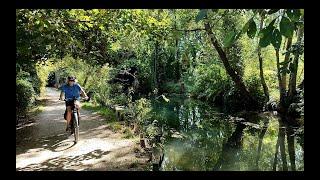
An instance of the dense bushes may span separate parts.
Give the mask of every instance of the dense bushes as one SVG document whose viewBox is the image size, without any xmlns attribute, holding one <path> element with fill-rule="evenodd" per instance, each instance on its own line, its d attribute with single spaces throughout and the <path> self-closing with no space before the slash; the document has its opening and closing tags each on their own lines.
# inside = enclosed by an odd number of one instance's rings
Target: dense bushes
<svg viewBox="0 0 320 180">
<path fill-rule="evenodd" d="M 132 106 L 129 106 L 129 107 L 131 111 L 134 122 L 136 124 L 135 131 L 136 133 L 143 132 L 145 131 L 144 126 L 145 128 L 147 124 L 150 124 L 151 112 L 151 104 L 150 100 L 143 98 L 142 98 L 132 103 Z M 142 127 L 144 128 L 141 128 Z"/>
<path fill-rule="evenodd" d="M 29 68 L 25 71 L 20 68 L 22 67 L 18 65 L 16 71 L 17 69 L 16 82 L 16 117 L 18 120 L 19 116 L 25 116 L 30 108 L 35 104 L 36 97 L 38 97 L 43 93 L 45 89 L 44 89 L 47 83 L 48 73 L 49 75 L 51 68 L 52 70 L 52 65 L 44 64 L 36 64 L 33 68 Z"/>
<path fill-rule="evenodd" d="M 232 86 L 224 93 L 223 98 L 223 107 L 225 111 L 230 112 L 237 112 L 243 110 L 262 110 L 265 101 L 265 97 L 262 89 L 260 79 L 257 77 L 251 76 L 253 77 L 251 77 L 245 81 L 247 85 L 249 91 L 252 95 L 258 102 L 258 105 L 249 104 L 247 100 L 243 98 L 239 90 L 233 86 Z"/>
<path fill-rule="evenodd" d="M 111 89 L 109 85 L 107 82 L 109 79 L 109 72 L 110 68 L 107 64 L 105 65 L 99 69 L 97 69 L 91 73 L 87 80 L 86 89 L 94 92 L 94 95 L 93 100 L 104 106 L 110 103 L 110 94 Z M 79 79 L 80 82 L 84 80 L 83 79 Z M 89 74 L 86 75 L 89 76 Z"/>
<path fill-rule="evenodd" d="M 252 94 L 254 98 L 258 99 L 258 106 L 252 107 L 247 102 L 242 96 L 221 65 L 213 63 L 209 65 L 200 65 L 196 67 L 193 73 L 193 76 L 189 76 L 189 80 L 187 83 L 187 88 L 189 93 L 194 97 L 205 100 L 209 102 L 223 107 L 224 110 L 228 112 L 235 112 L 247 109 L 254 110 L 254 109 L 259 110 L 263 107 L 263 104 L 265 100 L 259 76 L 255 76 L 254 74 L 250 74 L 246 77 L 245 82 L 249 90 Z"/>
<path fill-rule="evenodd" d="M 31 74 L 22 70 L 18 70 L 16 77 L 16 119 L 19 119 L 20 116 L 25 116 L 30 108 L 33 106 L 36 98 L 40 93 L 40 85 L 39 78 L 36 73 L 33 72 L 33 75 L 29 75 Z"/>
<path fill-rule="evenodd" d="M 52 73 L 52 71 L 54 67 L 51 63 L 47 62 L 49 63 L 42 65 L 44 64 L 37 64 L 36 67 L 36 75 L 37 79 L 35 84 L 34 84 L 37 88 L 37 90 L 35 89 L 36 90 L 38 94 L 44 93 L 46 85 L 48 84 L 48 78 L 51 71 Z"/>
<path fill-rule="evenodd" d="M 182 93 L 182 86 L 180 82 L 169 81 L 171 82 L 167 82 L 163 84 L 161 91 L 165 93 L 178 93 L 176 94 Z"/>
<path fill-rule="evenodd" d="M 97 103 L 102 106 L 106 106 L 114 104 L 123 105 L 127 105 L 129 98 L 122 93 L 122 86 L 118 84 L 109 84 L 108 82 L 113 76 L 113 74 L 117 72 L 117 69 L 110 67 L 108 63 L 102 66 L 93 66 L 80 59 L 75 59 L 71 57 L 67 56 L 63 60 L 56 62 L 54 70 L 57 76 L 64 78 L 72 74 L 72 75 L 76 76 L 78 82 L 84 89 L 88 93 L 90 90 L 94 94 L 91 100 L 95 103 Z"/>
<path fill-rule="evenodd" d="M 28 80 L 24 79 L 17 79 L 16 82 L 16 115 L 18 116 L 25 115 L 27 111 L 33 104 L 34 103 L 36 94 L 32 85 Z"/>
<path fill-rule="evenodd" d="M 195 69 L 193 74 L 187 83 L 188 90 L 191 94 L 191 95 L 200 99 L 204 99 L 210 102 L 215 102 L 218 95 L 222 92 L 226 91 L 226 90 L 229 86 L 231 82 L 227 76 L 224 70 L 220 65 L 214 64 L 208 65 L 202 64 Z"/>
<path fill-rule="evenodd" d="M 140 98 L 134 102 L 132 102 L 131 97 L 127 96 L 122 92 L 123 88 L 121 84 L 109 84 L 108 81 L 117 74 L 120 68 L 127 68 L 133 66 L 137 66 L 139 70 L 139 75 L 142 71 L 141 77 L 147 75 L 143 72 L 146 71 L 140 64 L 134 64 L 138 62 L 129 61 L 116 68 L 112 68 L 107 64 L 100 66 L 91 66 L 84 61 L 77 59 L 77 60 L 70 57 L 67 57 L 62 60 L 56 63 L 54 68 L 57 75 L 61 77 L 65 77 L 71 74 L 75 75 L 80 85 L 83 86 L 86 91 L 92 91 L 94 94 L 92 101 L 103 107 L 111 105 L 123 105 L 127 106 L 126 114 L 124 120 L 133 121 L 138 126 L 147 121 L 150 117 L 151 106 L 150 101 L 144 98 Z"/>
<path fill-rule="evenodd" d="M 150 100 L 143 98 L 140 99 L 134 102 L 133 110 L 135 113 L 135 119 L 136 119 L 138 123 L 143 123 L 146 119 L 147 121 L 150 117 L 151 108 L 151 104 Z"/>
</svg>

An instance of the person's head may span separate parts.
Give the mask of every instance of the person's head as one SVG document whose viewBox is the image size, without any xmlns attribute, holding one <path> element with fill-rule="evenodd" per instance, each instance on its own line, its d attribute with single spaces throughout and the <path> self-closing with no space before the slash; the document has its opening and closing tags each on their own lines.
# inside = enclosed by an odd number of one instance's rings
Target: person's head
<svg viewBox="0 0 320 180">
<path fill-rule="evenodd" d="M 69 86 L 73 86 L 75 82 L 76 78 L 75 76 L 69 76 L 68 75 L 67 82 Z"/>
</svg>

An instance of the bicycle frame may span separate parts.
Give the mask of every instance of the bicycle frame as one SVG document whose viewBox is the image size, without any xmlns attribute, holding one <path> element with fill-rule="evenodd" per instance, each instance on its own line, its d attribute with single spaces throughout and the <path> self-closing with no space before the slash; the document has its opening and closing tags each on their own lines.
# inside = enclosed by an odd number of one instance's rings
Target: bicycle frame
<svg viewBox="0 0 320 180">
<path fill-rule="evenodd" d="M 75 103 L 74 103 L 76 99 L 74 98 L 72 99 L 67 100 L 69 99 L 64 100 L 67 102 L 73 101 L 72 102 L 71 109 L 72 111 L 71 118 L 72 116 L 71 121 L 71 128 L 72 128 L 75 139 L 75 143 L 77 143 L 79 138 L 79 121 L 78 112 L 78 108 L 76 108 Z"/>
</svg>

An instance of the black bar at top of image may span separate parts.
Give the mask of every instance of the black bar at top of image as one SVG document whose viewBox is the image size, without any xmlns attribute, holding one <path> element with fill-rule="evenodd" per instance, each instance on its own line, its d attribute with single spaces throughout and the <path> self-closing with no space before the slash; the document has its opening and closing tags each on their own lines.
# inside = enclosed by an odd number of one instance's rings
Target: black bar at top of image
<svg viewBox="0 0 320 180">
<path fill-rule="evenodd" d="M 204 9 L 209 8 L 262 8 L 266 9 L 279 8 L 302 8 L 306 5 L 304 0 L 16 0 L 15 2 L 16 8 L 20 9 L 27 8 L 82 8 L 86 9 L 97 8 L 200 8 Z"/>
</svg>

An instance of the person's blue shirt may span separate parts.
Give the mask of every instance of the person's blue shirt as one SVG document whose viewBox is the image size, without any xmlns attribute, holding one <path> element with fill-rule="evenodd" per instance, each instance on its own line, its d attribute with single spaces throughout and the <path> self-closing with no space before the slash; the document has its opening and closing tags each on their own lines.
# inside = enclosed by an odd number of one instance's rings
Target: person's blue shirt
<svg viewBox="0 0 320 180">
<path fill-rule="evenodd" d="M 65 84 L 60 87 L 60 91 L 61 89 L 65 94 L 65 98 L 67 99 L 71 99 L 75 97 L 75 98 L 80 99 L 81 87 L 78 83 L 74 83 L 74 85 L 72 86 L 67 85 L 69 84 Z"/>
</svg>

